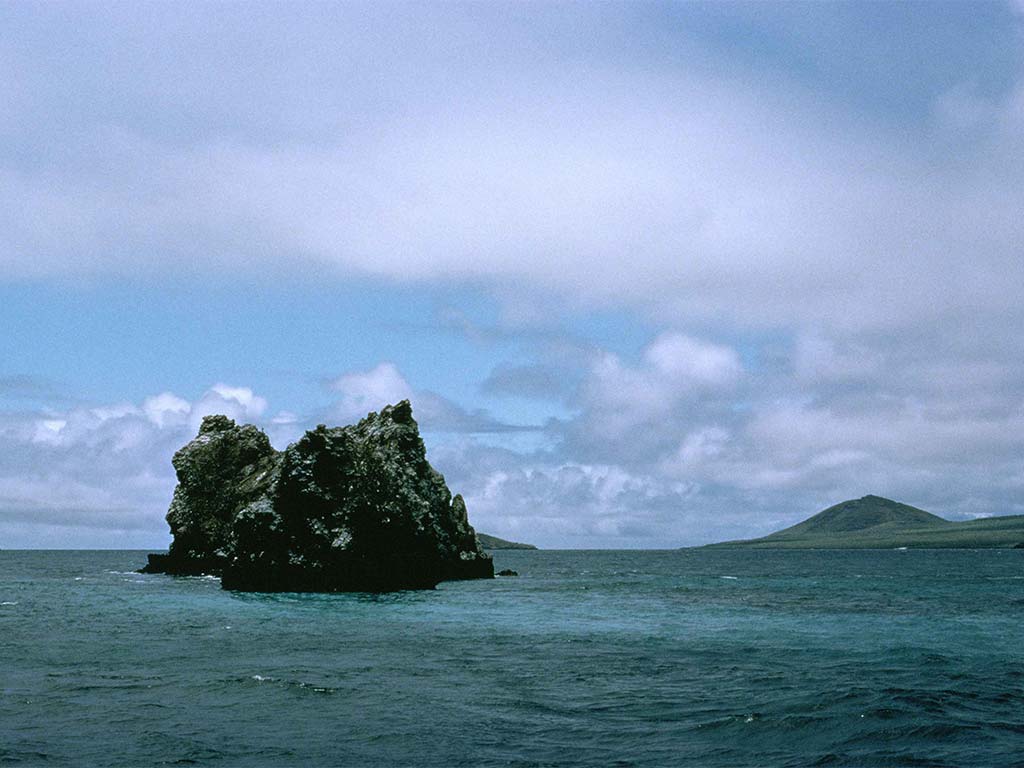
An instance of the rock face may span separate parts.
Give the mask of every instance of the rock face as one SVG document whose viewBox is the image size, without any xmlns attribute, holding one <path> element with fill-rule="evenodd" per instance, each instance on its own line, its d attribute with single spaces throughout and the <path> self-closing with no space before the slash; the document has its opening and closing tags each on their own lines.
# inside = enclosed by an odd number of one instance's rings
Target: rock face
<svg viewBox="0 0 1024 768">
<path fill-rule="evenodd" d="M 238 426 L 224 416 L 205 417 L 198 436 L 175 454 L 173 461 L 179 480 L 167 517 L 174 539 L 168 555 L 151 555 L 144 571 L 180 574 L 212 573 L 221 575 L 223 588 L 251 591 L 384 591 L 429 588 L 446 579 L 493 578 L 493 562 L 480 547 L 460 495 L 452 496 L 442 476 L 429 465 L 409 401 L 403 401 L 348 427 L 316 427 L 282 452 L 275 451 L 264 434 L 252 425 Z"/>
</svg>

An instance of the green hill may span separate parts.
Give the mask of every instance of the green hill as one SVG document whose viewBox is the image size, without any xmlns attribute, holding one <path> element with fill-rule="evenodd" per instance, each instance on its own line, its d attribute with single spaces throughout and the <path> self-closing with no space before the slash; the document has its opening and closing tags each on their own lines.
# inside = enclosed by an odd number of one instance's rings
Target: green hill
<svg viewBox="0 0 1024 768">
<path fill-rule="evenodd" d="M 478 532 L 476 535 L 482 547 L 486 550 L 534 550 L 538 548 L 534 545 L 514 542 Z"/>
<path fill-rule="evenodd" d="M 846 501 L 828 508 L 798 524 L 761 538 L 724 542 L 707 546 L 725 548 L 791 549 L 885 549 L 902 547 L 915 548 L 1012 548 L 1024 543 L 1024 515 L 985 518 L 962 522 L 952 522 L 917 508 L 870 494 L 860 499 Z"/>
</svg>

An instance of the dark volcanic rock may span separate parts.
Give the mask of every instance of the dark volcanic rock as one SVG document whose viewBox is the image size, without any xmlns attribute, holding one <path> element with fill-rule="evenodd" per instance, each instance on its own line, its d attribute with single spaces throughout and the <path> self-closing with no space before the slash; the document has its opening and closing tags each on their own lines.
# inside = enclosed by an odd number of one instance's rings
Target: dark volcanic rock
<svg viewBox="0 0 1024 768">
<path fill-rule="evenodd" d="M 224 417 L 205 418 L 199 436 L 174 456 L 179 482 L 167 519 L 175 539 L 168 555 L 150 556 L 149 572 L 221 574 L 223 588 L 253 591 L 384 591 L 432 587 L 442 579 L 493 578 L 493 562 L 478 543 L 461 496 L 452 496 L 442 476 L 429 465 L 409 401 L 403 401 L 348 427 L 317 427 L 280 453 L 273 450 L 264 434 L 252 426 L 238 427 Z"/>
<path fill-rule="evenodd" d="M 172 462 L 179 480 L 166 518 L 174 538 L 167 555 L 151 555 L 144 572 L 162 572 L 180 575 L 219 573 L 228 565 L 235 549 L 234 520 L 242 509 L 267 497 L 272 491 L 281 458 L 262 431 L 251 425 L 238 426 L 226 416 L 204 417 L 197 437 L 174 454 Z"/>
</svg>

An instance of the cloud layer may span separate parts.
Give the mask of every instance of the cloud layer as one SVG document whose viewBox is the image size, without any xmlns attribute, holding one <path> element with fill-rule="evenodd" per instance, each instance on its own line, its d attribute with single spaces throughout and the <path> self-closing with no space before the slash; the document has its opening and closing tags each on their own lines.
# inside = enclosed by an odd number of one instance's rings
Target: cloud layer
<svg viewBox="0 0 1024 768">
<path fill-rule="evenodd" d="M 165 537 L 161 520 L 174 481 L 168 459 L 210 412 L 257 423 L 281 446 L 317 422 L 350 422 L 388 402 L 411 397 L 438 464 L 468 499 L 482 529 L 553 546 L 662 546 L 761 533 L 845 497 L 880 492 L 954 517 L 1022 511 L 1024 215 L 1024 24 L 1017 1 L 967 6 L 550 4 L 285 6 L 255 3 L 244 17 L 233 6 L 3 6 L 0 93 L 0 289 L 32 297 L 32 286 L 122 286 L 145 314 L 147 290 L 208 284 L 281 299 L 280 321 L 313 328 L 309 354 L 285 354 L 268 338 L 263 370 L 236 373 L 238 355 L 127 398 L 87 396 L 88 376 L 56 385 L 32 365 L 47 339 L 8 340 L 21 362 L 0 369 L 0 535 L 25 543 L 146 543 Z M 302 293 L 359 283 L 396 316 L 410 294 L 445 307 L 401 357 L 385 348 L 348 359 L 344 342 L 320 345 L 318 309 L 303 306 Z M 455 338 L 477 350 L 475 367 L 450 372 L 445 349 Z M 316 405 L 285 397 L 289 381 L 328 380 Z M 488 328 L 457 306 L 481 295 L 498 307 Z M 168 314 L 185 321 L 198 290 Z M 56 310 L 23 301 L 37 321 Z M 85 319 L 66 309 L 59 332 Z M 627 338 L 609 316 L 639 330 Z"/>
<path fill-rule="evenodd" d="M 82 134 L 31 159 L 17 152 L 33 119 L 62 102 L 31 48 L 10 43 L 3 57 L 40 90 L 12 94 L 8 138 L 16 138 L 0 166 L 0 260 L 8 277 L 197 273 L 341 276 L 356 274 L 403 281 L 460 281 L 555 292 L 575 303 L 633 307 L 670 322 L 700 317 L 746 325 L 815 323 L 844 328 L 887 327 L 974 316 L 1021 320 L 1010 286 L 1024 281 L 1018 243 L 1022 241 L 1024 90 L 1019 81 L 996 95 L 973 84 L 971 74 L 931 95 L 932 115 L 869 120 L 845 103 L 781 70 L 756 79 L 712 53 L 688 54 L 687 65 L 609 63 L 628 53 L 640 61 L 653 53 L 619 47 L 602 34 L 574 57 L 565 53 L 602 23 L 637 24 L 611 8 L 607 18 L 581 11 L 576 33 L 557 12 L 504 18 L 510 39 L 487 53 L 480 30 L 499 20 L 480 7 L 463 20 L 440 14 L 435 42 L 421 38 L 409 49 L 415 19 L 395 26 L 367 10 L 362 19 L 348 8 L 324 23 L 339 36 L 326 57 L 324 33 L 305 28 L 311 51 L 287 50 L 274 70 L 289 83 L 315 53 L 325 53 L 317 94 L 351 97 L 352 103 L 309 105 L 310 136 L 284 121 L 298 119 L 284 93 L 264 93 L 265 104 L 278 123 L 243 129 L 253 107 L 224 93 L 225 127 L 207 117 L 201 128 L 169 134 L 140 114 L 71 113 Z M 176 84 L 159 54 L 127 86 L 143 104 L 162 88 L 202 90 L 206 77 L 189 69 Z M 104 63 L 138 20 L 126 14 L 100 35 L 92 56 Z M 548 47 L 526 41 L 542 29 L 550 34 Z M 248 74 L 228 65 L 224 79 L 238 82 Z M 213 107 L 189 96 L 199 115 Z M 208 60 L 212 52 L 198 47 L 196 60 Z M 85 77 L 85 94 L 99 86 Z M 251 33 L 270 34 L 260 21 Z M 446 61 L 443 46 L 457 46 Z"/>
</svg>

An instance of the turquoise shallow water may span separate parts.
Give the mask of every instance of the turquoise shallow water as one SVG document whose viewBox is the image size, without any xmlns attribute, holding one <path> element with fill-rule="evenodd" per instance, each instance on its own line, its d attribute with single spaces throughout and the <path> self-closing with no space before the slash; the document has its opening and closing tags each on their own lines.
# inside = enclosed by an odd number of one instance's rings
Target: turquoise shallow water
<svg viewBox="0 0 1024 768">
<path fill-rule="evenodd" d="M 521 577 L 440 585 L 436 591 L 385 595 L 254 595 L 223 592 L 216 580 L 134 574 L 146 558 L 139 552 L 0 552 L 0 764 L 71 766 L 658 766 L 1024 766 L 1024 550 L 877 552 L 498 552 L 495 566 L 516 568 Z"/>
</svg>

